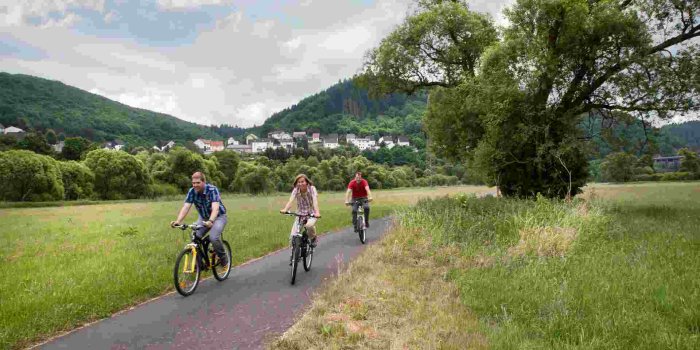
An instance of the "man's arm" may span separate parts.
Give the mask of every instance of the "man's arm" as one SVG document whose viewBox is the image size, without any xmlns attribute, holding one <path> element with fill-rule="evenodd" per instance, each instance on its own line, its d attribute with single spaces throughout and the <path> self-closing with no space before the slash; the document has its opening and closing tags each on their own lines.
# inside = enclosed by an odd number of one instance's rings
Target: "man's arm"
<svg viewBox="0 0 700 350">
<path fill-rule="evenodd" d="M 368 196 L 368 200 L 370 200 L 371 202 L 372 198 L 371 192 L 368 184 L 366 187 L 365 185 L 365 189 L 366 191 Z"/>
<path fill-rule="evenodd" d="M 176 220 L 171 222 L 171 226 L 178 225 L 180 225 L 182 221 L 187 215 L 192 205 L 192 203 L 185 202 L 182 207 L 180 211 Z"/>
<path fill-rule="evenodd" d="M 351 202 L 350 201 L 352 190 L 348 188 L 346 192 L 345 201 L 347 203 Z"/>
<path fill-rule="evenodd" d="M 218 202 L 212 202 L 212 209 L 209 220 L 205 222 L 205 226 L 210 227 L 213 225 L 213 221 L 218 217 L 218 215 L 220 208 L 220 203 Z"/>
</svg>

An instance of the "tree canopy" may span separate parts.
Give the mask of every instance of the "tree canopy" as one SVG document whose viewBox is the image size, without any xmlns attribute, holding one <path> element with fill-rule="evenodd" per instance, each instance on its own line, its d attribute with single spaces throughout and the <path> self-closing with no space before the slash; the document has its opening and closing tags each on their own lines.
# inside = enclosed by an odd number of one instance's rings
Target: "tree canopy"
<svg viewBox="0 0 700 350">
<path fill-rule="evenodd" d="M 492 22 L 487 16 L 471 12 L 463 1 L 422 1 L 423 6 L 369 53 L 363 77 L 369 87 L 379 93 L 397 90 L 409 91 L 432 87 L 425 121 L 432 148 L 440 155 L 465 161 L 491 184 L 498 184 L 505 195 L 530 196 L 540 193 L 554 198 L 578 193 L 588 177 L 585 149 L 587 140 L 578 125 L 589 112 L 601 115 L 603 120 L 631 116 L 645 122 L 664 119 L 699 108 L 700 64 L 696 37 L 700 35 L 700 2 L 667 0 L 614 1 L 566 0 L 519 0 L 503 13 L 510 23 L 497 39 Z M 467 45 L 471 50 L 459 49 Z"/>
</svg>

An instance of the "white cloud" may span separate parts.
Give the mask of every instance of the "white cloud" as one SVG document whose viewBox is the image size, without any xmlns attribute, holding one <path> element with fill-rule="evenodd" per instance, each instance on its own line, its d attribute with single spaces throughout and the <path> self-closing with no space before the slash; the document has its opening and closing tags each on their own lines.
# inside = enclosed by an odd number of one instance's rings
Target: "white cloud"
<svg viewBox="0 0 700 350">
<path fill-rule="evenodd" d="M 319 47 L 327 50 L 340 51 L 344 53 L 352 53 L 363 47 L 368 43 L 372 41 L 372 32 L 368 29 L 359 25 L 357 26 L 353 26 L 327 36 L 318 45 Z"/>
<path fill-rule="evenodd" d="M 274 21 L 269 20 L 265 21 L 257 21 L 253 24 L 253 28 L 251 32 L 252 35 L 259 38 L 265 39 L 269 38 L 271 32 L 275 25 Z"/>
<path fill-rule="evenodd" d="M 165 10 L 176 10 L 191 9 L 207 5 L 216 5 L 228 3 L 232 1 L 222 0 L 157 0 L 158 7 Z"/>
<path fill-rule="evenodd" d="M 58 26 L 66 26 L 74 24 L 79 18 L 76 14 L 70 11 L 77 9 L 83 9 L 92 10 L 103 13 L 105 9 L 105 0 L 60 0 L 62 1 L 48 0 L 18 1 L 14 0 L 0 0 L 0 17 L 3 26 L 19 26 L 24 24 L 28 24 L 27 19 L 34 17 L 39 18 L 40 22 L 39 26 L 46 28 Z"/>
<path fill-rule="evenodd" d="M 60 19 L 56 19 L 50 18 L 45 22 L 41 24 L 40 28 L 45 29 L 53 28 L 58 27 L 70 27 L 81 20 L 81 17 L 73 13 L 68 13 L 64 17 Z"/>
</svg>

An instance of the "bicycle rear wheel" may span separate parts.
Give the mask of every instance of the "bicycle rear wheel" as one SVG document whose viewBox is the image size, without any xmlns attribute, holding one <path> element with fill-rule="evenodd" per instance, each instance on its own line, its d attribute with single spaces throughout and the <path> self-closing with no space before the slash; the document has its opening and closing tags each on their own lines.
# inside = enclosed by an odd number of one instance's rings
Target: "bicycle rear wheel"
<svg viewBox="0 0 700 350">
<path fill-rule="evenodd" d="M 300 237 L 296 236 L 293 238 L 292 249 L 292 254 L 291 277 L 291 284 L 295 283 L 296 274 L 298 265 L 300 250 Z"/>
<path fill-rule="evenodd" d="M 174 284 L 178 293 L 184 296 L 189 296 L 194 292 L 198 285 L 200 278 L 200 274 L 201 272 L 199 264 L 196 260 L 194 252 L 196 250 L 190 247 L 183 249 L 177 257 L 174 269 Z"/>
<path fill-rule="evenodd" d="M 217 257 L 216 261 L 212 262 L 213 266 L 212 269 L 214 277 L 219 281 L 223 281 L 223 280 L 227 279 L 231 271 L 232 259 L 231 249 L 229 243 L 224 240 L 222 241 L 224 248 L 224 252 L 225 250 L 227 264 L 223 265 L 219 265 L 220 257 Z"/>
</svg>

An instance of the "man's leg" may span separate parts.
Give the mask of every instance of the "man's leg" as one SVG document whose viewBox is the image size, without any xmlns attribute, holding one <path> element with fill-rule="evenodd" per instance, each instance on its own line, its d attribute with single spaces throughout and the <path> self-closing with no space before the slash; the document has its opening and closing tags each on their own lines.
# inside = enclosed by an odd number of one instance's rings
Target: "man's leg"
<svg viewBox="0 0 700 350">
<path fill-rule="evenodd" d="M 353 201 L 352 206 L 352 218 L 353 228 L 354 230 L 357 226 L 357 213 L 359 205 L 359 202 L 357 201 Z"/>
<path fill-rule="evenodd" d="M 221 237 L 224 229 L 227 223 L 227 215 L 220 215 L 214 222 L 210 230 L 210 241 L 216 253 L 219 257 L 221 264 L 224 265 L 228 263 L 228 258 L 225 251 Z"/>
<path fill-rule="evenodd" d="M 366 200 L 363 205 L 365 220 L 365 225 L 368 229 L 369 227 L 369 217 L 370 209 L 369 204 Z"/>
</svg>

